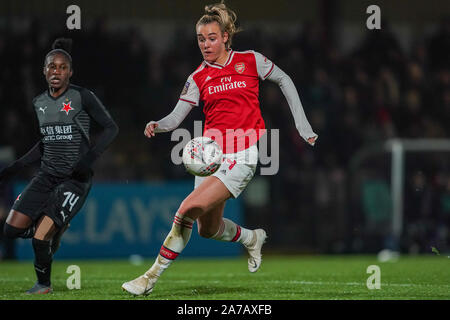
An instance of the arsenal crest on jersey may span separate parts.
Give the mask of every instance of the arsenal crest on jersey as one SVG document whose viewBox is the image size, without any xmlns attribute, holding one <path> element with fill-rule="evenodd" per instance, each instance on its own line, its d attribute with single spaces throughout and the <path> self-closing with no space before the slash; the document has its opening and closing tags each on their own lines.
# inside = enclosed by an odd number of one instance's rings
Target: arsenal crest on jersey
<svg viewBox="0 0 450 320">
<path fill-rule="evenodd" d="M 242 74 L 245 70 L 245 64 L 241 62 L 241 63 L 234 64 L 236 65 L 234 67 L 236 71 L 240 74 Z"/>
</svg>

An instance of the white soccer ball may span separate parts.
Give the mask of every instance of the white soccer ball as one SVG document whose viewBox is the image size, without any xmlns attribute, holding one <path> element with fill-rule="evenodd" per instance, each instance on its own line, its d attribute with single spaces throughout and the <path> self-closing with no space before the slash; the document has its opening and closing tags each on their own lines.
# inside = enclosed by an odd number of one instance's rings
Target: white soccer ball
<svg viewBox="0 0 450 320">
<path fill-rule="evenodd" d="M 184 148 L 182 158 L 184 166 L 188 172 L 194 175 L 203 177 L 211 175 L 216 172 L 222 163 L 222 150 L 218 143 L 210 138 L 206 137 L 196 137 L 188 142 Z"/>
</svg>

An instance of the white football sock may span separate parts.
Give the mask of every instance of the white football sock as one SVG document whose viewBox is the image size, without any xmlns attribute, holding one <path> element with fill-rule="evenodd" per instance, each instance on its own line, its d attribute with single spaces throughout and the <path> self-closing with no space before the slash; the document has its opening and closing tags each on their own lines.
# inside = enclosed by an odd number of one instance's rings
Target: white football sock
<svg viewBox="0 0 450 320">
<path fill-rule="evenodd" d="M 217 233 L 210 238 L 221 241 L 239 242 L 246 246 L 250 245 L 254 242 L 254 238 L 253 231 L 240 226 L 235 223 L 227 218 L 223 218 L 222 223 Z"/>
<path fill-rule="evenodd" d="M 192 227 L 194 220 L 184 216 L 177 212 L 174 219 L 171 230 L 167 236 L 153 265 L 145 274 L 148 277 L 158 278 L 163 273 L 182 251 L 186 246 L 189 241 L 192 231 Z"/>
</svg>

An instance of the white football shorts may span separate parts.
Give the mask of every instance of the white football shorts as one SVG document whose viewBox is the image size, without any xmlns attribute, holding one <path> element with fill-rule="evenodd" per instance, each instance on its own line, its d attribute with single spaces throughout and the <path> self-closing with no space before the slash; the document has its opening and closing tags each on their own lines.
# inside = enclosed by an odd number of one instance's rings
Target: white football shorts
<svg viewBox="0 0 450 320">
<path fill-rule="evenodd" d="M 236 153 L 228 154 L 224 154 L 224 161 L 217 171 L 212 175 L 220 179 L 224 184 L 233 196 L 236 199 L 246 187 L 252 178 L 256 170 L 258 159 L 258 149 L 256 143 L 250 147 Z M 195 176 L 195 184 L 194 188 L 196 188 L 208 177 L 201 177 Z"/>
</svg>

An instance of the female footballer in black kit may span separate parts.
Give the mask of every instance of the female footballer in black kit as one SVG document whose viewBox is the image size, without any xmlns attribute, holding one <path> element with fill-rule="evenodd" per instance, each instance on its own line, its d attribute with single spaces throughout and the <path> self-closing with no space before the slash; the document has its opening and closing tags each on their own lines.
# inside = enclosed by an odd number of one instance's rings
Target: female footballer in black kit
<svg viewBox="0 0 450 320">
<path fill-rule="evenodd" d="M 45 92 L 34 98 L 33 105 L 39 122 L 41 139 L 29 152 L 9 166 L 0 171 L 0 183 L 3 183 L 23 168 L 40 160 L 40 168 L 33 178 L 16 200 L 9 214 L 4 227 L 4 234 L 11 238 L 31 238 L 35 257 L 34 264 L 37 280 L 34 286 L 26 292 L 30 294 L 43 294 L 52 292 L 51 281 L 51 267 L 53 255 L 59 246 L 60 240 L 70 221 L 82 207 L 90 190 L 93 173 L 91 165 L 110 144 L 118 133 L 118 127 L 98 98 L 90 90 L 70 84 L 70 78 L 73 72 L 70 51 L 72 43 L 71 39 L 58 39 L 53 43 L 52 50 L 45 57 L 43 72 L 49 87 Z M 89 134 L 91 120 L 96 121 L 103 129 L 96 142 L 93 146 Z"/>
</svg>

